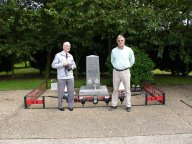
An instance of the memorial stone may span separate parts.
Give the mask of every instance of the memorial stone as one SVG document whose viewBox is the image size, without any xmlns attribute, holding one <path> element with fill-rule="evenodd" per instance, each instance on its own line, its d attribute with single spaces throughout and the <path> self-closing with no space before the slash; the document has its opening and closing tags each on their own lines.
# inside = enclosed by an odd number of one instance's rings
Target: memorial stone
<svg viewBox="0 0 192 144">
<path fill-rule="evenodd" d="M 100 85 L 100 74 L 99 61 L 99 57 L 94 55 L 91 55 L 86 57 L 86 86 L 81 86 L 79 93 L 79 95 L 93 95 L 97 96 L 101 95 L 106 96 L 104 95 L 109 95 L 107 88 L 105 85 Z"/>
<path fill-rule="evenodd" d="M 100 84 L 100 76 L 99 61 L 99 57 L 94 55 L 90 55 L 92 56 L 87 56 L 86 59 L 86 85 L 91 88 L 95 88 L 93 89 L 99 88 Z"/>
</svg>

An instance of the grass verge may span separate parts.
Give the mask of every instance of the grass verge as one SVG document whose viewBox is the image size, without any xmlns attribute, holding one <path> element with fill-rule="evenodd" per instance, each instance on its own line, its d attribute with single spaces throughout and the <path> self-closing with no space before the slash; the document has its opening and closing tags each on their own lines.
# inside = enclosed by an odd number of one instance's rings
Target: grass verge
<svg viewBox="0 0 192 144">
<path fill-rule="evenodd" d="M 164 75 L 156 75 L 154 76 L 154 80 L 153 82 L 158 85 L 177 85 L 188 84 L 192 84 L 192 76 L 186 77 L 180 76 Z"/>
<path fill-rule="evenodd" d="M 13 79 L 11 79 L 11 75 L 9 72 L 7 76 L 5 72 L 1 72 L 0 75 L 0 90 L 29 90 L 33 89 L 39 85 L 45 80 L 42 75 L 40 75 L 38 70 L 33 68 L 23 68 L 22 65 L 17 65 L 17 67 L 15 69 L 15 78 Z M 153 72 L 155 73 L 155 74 L 153 83 L 157 85 L 175 85 L 188 84 L 192 84 L 192 75 L 191 72 L 189 77 L 175 76 L 170 75 L 168 72 L 162 72 L 159 70 L 157 70 Z M 77 79 L 75 79 L 75 88 L 79 88 L 84 85 L 86 85 L 86 76 L 82 76 Z M 112 80 L 112 78 L 105 75 L 106 76 L 102 76 L 101 74 L 101 85 L 111 86 Z M 48 86 L 50 89 L 50 79 L 48 79 Z M 54 73 L 53 77 L 56 78 L 56 73 Z"/>
</svg>

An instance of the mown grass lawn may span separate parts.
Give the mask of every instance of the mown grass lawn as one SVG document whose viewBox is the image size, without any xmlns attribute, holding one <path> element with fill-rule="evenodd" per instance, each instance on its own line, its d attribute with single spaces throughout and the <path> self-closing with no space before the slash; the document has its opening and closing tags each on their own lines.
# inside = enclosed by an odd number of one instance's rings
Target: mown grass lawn
<svg viewBox="0 0 192 144">
<path fill-rule="evenodd" d="M 46 80 L 46 79 L 38 78 L 31 78 L 33 79 L 29 78 L 28 79 L 24 78 L 26 79 L 8 79 L 0 80 L 0 90 L 29 90 L 33 89 L 38 86 L 44 81 Z M 86 83 L 85 78 L 81 78 L 77 80 L 75 80 L 75 88 L 79 88 L 84 85 L 86 85 Z M 101 80 L 101 84 L 104 85 L 105 85 L 109 86 L 110 84 L 110 80 L 106 79 L 108 78 L 104 78 Z M 47 81 L 48 87 L 50 88 L 51 83 L 51 79 L 47 79 Z"/>
<path fill-rule="evenodd" d="M 165 75 L 155 75 L 154 78 L 154 83 L 157 85 L 175 85 L 188 84 L 192 84 L 192 76 L 186 77 L 179 76 Z"/>
<path fill-rule="evenodd" d="M 8 80 L 1 80 L 0 83 L 0 90 L 19 90 L 23 89 L 28 90 L 29 88 L 29 90 L 34 88 L 41 84 L 44 80 L 45 79 L 10 79 Z"/>
<path fill-rule="evenodd" d="M 43 78 L 43 75 L 40 75 L 38 70 L 33 68 L 23 68 L 23 65 L 17 65 L 15 69 L 15 77 L 13 80 L 11 77 L 11 73 L 7 73 L 9 74 L 7 76 L 5 72 L 1 72 L 0 75 L 0 90 L 19 90 L 23 89 L 24 90 L 33 89 L 38 86 L 44 81 L 47 80 Z M 170 75 L 169 72 L 164 72 L 166 71 L 161 72 L 160 70 L 155 70 L 154 73 L 155 74 L 153 83 L 157 85 L 171 85 L 188 84 L 192 84 L 192 74 L 191 72 L 189 77 L 175 76 Z M 84 75 L 75 80 L 75 88 L 79 88 L 84 85 L 86 85 L 86 76 Z M 104 85 L 111 86 L 112 82 L 112 78 L 105 75 L 106 76 L 102 76 L 101 74 L 101 84 Z M 53 78 L 47 79 L 48 85 L 49 89 L 50 87 L 50 83 L 51 79 L 56 79 L 56 72 L 55 72 L 50 76 Z"/>
</svg>

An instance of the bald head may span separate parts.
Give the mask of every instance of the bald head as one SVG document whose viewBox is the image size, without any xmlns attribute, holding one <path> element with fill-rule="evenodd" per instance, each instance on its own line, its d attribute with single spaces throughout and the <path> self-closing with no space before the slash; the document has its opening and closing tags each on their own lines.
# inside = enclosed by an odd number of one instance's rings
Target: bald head
<svg viewBox="0 0 192 144">
<path fill-rule="evenodd" d="M 65 53 L 66 51 L 66 53 L 70 51 L 71 45 L 69 42 L 64 42 L 63 45 L 63 49 Z"/>
</svg>

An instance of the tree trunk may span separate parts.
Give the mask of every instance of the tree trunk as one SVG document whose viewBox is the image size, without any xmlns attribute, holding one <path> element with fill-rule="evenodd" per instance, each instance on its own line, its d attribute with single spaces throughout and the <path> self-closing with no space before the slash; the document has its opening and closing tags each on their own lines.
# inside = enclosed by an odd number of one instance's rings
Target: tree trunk
<svg viewBox="0 0 192 144">
<path fill-rule="evenodd" d="M 51 58 L 51 51 L 47 51 L 47 59 L 46 63 L 47 61 L 46 65 L 44 77 L 47 79 L 49 78 L 50 72 Z"/>
<path fill-rule="evenodd" d="M 189 19 L 190 15 L 190 12 L 188 12 L 187 15 L 187 20 L 186 33 L 188 33 L 189 35 L 190 31 L 190 17 Z M 190 73 L 189 68 L 190 70 L 189 65 L 189 60 L 186 64 L 185 69 L 185 73 L 187 78 L 189 75 L 189 71 Z M 190 54 L 191 48 L 191 47 L 186 45 L 187 49 L 186 52 L 187 50 L 187 54 Z M 192 40 L 188 40 L 190 42 L 188 43 L 192 43 L 190 41 Z"/>
<path fill-rule="evenodd" d="M 25 68 L 27 68 L 27 62 L 25 61 L 24 60 Z"/>
<path fill-rule="evenodd" d="M 112 42 L 111 37 L 112 36 L 108 35 L 108 54 L 112 53 L 111 52 Z"/>
<path fill-rule="evenodd" d="M 78 79 L 78 71 L 76 67 L 75 72 L 75 79 Z M 76 66 L 78 66 L 77 63 Z"/>
<path fill-rule="evenodd" d="M 14 80 L 15 75 L 14 77 L 14 68 L 12 68 L 12 76 L 11 76 Z"/>
<path fill-rule="evenodd" d="M 189 63 L 187 63 L 185 68 L 186 76 L 187 78 L 189 75 Z"/>
<path fill-rule="evenodd" d="M 82 54 L 85 50 L 82 45 L 78 45 L 75 50 L 75 58 L 76 68 L 74 72 L 75 74 L 75 78 L 78 79 L 78 74 L 79 74 L 78 70 L 78 66 L 81 59 Z"/>
<path fill-rule="evenodd" d="M 11 76 L 14 80 L 15 75 L 14 70 L 15 58 L 13 55 L 11 58 L 11 72 L 12 72 Z"/>
</svg>

